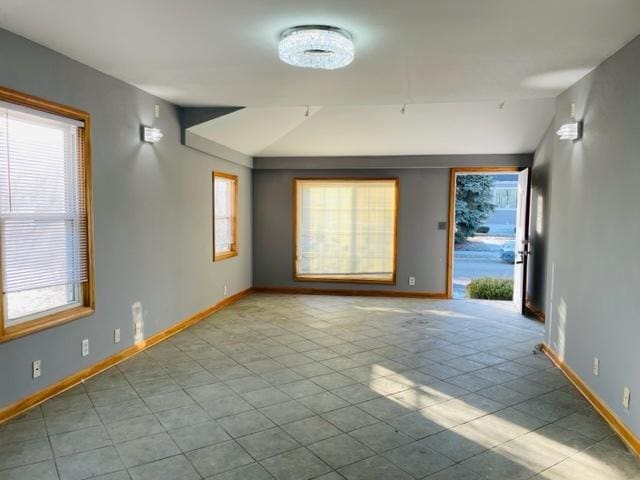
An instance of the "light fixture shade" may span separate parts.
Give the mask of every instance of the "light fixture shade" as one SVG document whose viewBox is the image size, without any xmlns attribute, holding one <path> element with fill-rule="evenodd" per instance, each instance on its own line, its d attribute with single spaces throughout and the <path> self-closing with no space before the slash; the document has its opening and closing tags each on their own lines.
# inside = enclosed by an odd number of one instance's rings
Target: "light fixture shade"
<svg viewBox="0 0 640 480">
<path fill-rule="evenodd" d="M 282 61 L 290 65 L 299 67 L 331 70 L 345 67 L 353 61 L 355 52 L 353 43 L 350 33 L 335 27 L 307 25 L 292 28 L 282 32 L 279 47 L 279 56 Z"/>
<path fill-rule="evenodd" d="M 574 141 L 580 139 L 582 134 L 582 126 L 581 122 L 574 122 L 562 125 L 560 129 L 556 132 L 560 139 L 561 140 L 569 140 Z"/>
<path fill-rule="evenodd" d="M 159 140 L 163 138 L 163 132 L 158 128 L 149 127 L 143 126 L 143 139 L 145 142 L 154 143 L 158 142 Z"/>
</svg>

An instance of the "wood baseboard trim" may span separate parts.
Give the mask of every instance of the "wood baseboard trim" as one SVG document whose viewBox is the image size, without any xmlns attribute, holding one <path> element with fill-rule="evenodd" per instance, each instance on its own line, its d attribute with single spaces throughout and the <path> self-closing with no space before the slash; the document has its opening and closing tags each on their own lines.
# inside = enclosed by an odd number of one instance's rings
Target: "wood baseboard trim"
<svg viewBox="0 0 640 480">
<path fill-rule="evenodd" d="M 578 390 L 612 428 L 621 439 L 633 453 L 640 457 L 640 440 L 618 417 L 605 403 L 601 401 L 572 369 L 549 347 L 545 344 L 542 344 L 542 350 L 547 356 L 563 373 L 567 378 Z"/>
<path fill-rule="evenodd" d="M 536 307 L 528 300 L 525 303 L 525 308 L 528 313 L 536 319 L 542 323 L 545 323 L 545 313 L 541 310 Z"/>
<path fill-rule="evenodd" d="M 155 334 L 148 338 L 126 348 L 115 354 L 79 371 L 5 407 L 0 409 L 0 424 L 12 418 L 21 414 L 55 396 L 102 372 L 163 341 L 206 318 L 217 311 L 240 300 L 253 292 L 253 288 L 249 288 L 228 297 L 205 309 L 162 331 Z"/>
<path fill-rule="evenodd" d="M 417 298 L 440 299 L 444 299 L 448 298 L 446 292 L 424 292 L 380 290 L 335 289 L 297 287 L 268 287 L 262 286 L 260 287 L 254 287 L 254 292 L 261 293 L 296 294 L 318 295 L 339 296 L 362 296 L 385 297 Z"/>
</svg>

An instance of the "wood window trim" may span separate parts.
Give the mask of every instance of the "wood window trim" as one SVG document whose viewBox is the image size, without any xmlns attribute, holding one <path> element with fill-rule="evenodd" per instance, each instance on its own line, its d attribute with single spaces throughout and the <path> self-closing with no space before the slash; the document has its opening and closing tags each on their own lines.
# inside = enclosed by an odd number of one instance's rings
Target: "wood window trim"
<svg viewBox="0 0 640 480">
<path fill-rule="evenodd" d="M 332 283 L 353 284 L 397 285 L 398 244 L 400 195 L 399 177 L 297 177 L 293 179 L 292 200 L 293 212 L 293 253 L 292 257 L 293 277 L 294 281 L 299 282 Z M 297 267 L 299 229 L 298 220 L 298 188 L 300 183 L 306 181 L 313 181 L 334 182 L 339 183 L 343 182 L 390 181 L 394 182 L 395 202 L 393 244 L 392 249 L 393 253 L 392 264 L 392 275 L 391 279 L 386 280 L 367 279 L 354 277 L 348 278 L 338 278 L 330 276 L 316 275 L 299 275 Z"/>
<path fill-rule="evenodd" d="M 237 217 L 238 193 L 238 177 L 239 176 L 217 171 L 212 171 L 212 203 L 213 213 L 212 217 L 213 261 L 216 262 L 235 257 L 238 255 Z M 233 181 L 233 189 L 231 211 L 231 227 L 233 242 L 229 251 L 216 253 L 215 242 L 215 181 L 216 177 L 227 179 Z"/>
<path fill-rule="evenodd" d="M 87 221 L 87 272 L 88 280 L 82 283 L 82 301 L 80 305 L 47 314 L 45 311 L 41 316 L 17 325 L 5 327 L 4 310 L 4 301 L 0 301 L 0 343 L 18 338 L 81 318 L 91 315 L 95 312 L 94 257 L 93 226 L 93 211 L 91 157 L 91 125 L 89 113 L 79 109 L 47 100 L 0 86 L 0 100 L 17 105 L 83 122 L 84 126 L 80 128 L 85 175 L 83 187 L 85 194 Z"/>
</svg>

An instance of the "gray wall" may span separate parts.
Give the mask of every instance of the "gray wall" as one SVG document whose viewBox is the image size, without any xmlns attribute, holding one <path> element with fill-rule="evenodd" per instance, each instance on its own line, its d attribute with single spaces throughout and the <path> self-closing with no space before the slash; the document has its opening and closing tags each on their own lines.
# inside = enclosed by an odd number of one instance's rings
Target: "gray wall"
<svg viewBox="0 0 640 480">
<path fill-rule="evenodd" d="M 529 233 L 530 246 L 532 254 L 529 258 L 527 273 L 526 294 L 527 301 L 535 308 L 540 311 L 545 312 L 545 292 L 546 282 L 548 237 L 550 206 L 550 173 L 555 135 L 555 120 L 553 120 L 536 150 L 534 157 L 534 163 L 531 170 L 530 224 Z"/>
<path fill-rule="evenodd" d="M 557 98 L 555 128 L 568 121 L 571 102 L 576 104 L 578 118 L 584 120 L 584 139 L 574 143 L 555 140 L 553 151 L 547 280 L 547 342 L 589 386 L 636 434 L 640 436 L 640 317 L 638 303 L 640 288 L 640 155 L 640 97 L 638 86 L 640 75 L 640 36 L 563 94 Z M 624 384 L 632 391 L 631 410 L 625 410 L 621 404 Z M 600 374 L 597 378 L 592 372 L 592 362 L 594 355 L 600 358 Z"/>
<path fill-rule="evenodd" d="M 407 291 L 444 294 L 446 290 L 447 230 L 438 230 L 438 222 L 448 221 L 450 167 L 471 166 L 530 166 L 533 162 L 533 154 L 514 154 L 510 155 L 442 155 L 363 157 L 254 157 L 253 194 L 254 224 L 253 239 L 254 263 L 254 285 L 261 287 L 283 287 Z M 347 284 L 324 282 L 294 282 L 293 275 L 292 189 L 294 177 L 346 177 L 396 177 L 400 179 L 399 243 L 397 277 L 396 285 Z M 416 286 L 408 286 L 408 276 L 416 276 Z"/>
<path fill-rule="evenodd" d="M 254 170 L 253 185 L 254 231 L 253 241 L 254 261 L 254 286 L 347 289 L 367 289 L 444 293 L 446 286 L 447 231 L 438 230 L 438 221 L 448 221 L 449 169 L 433 169 L 363 170 Z M 298 177 L 346 177 L 398 177 L 400 182 L 399 243 L 397 285 L 354 285 L 335 283 L 307 282 L 294 282 L 292 266 L 293 250 L 292 200 L 293 178 Z M 408 287 L 408 276 L 416 276 L 416 287 Z"/>
<path fill-rule="evenodd" d="M 131 305 L 140 300 L 144 310 L 144 335 L 149 336 L 223 299 L 223 286 L 228 284 L 230 294 L 251 287 L 251 170 L 200 153 L 180 145 L 178 109 L 174 106 L 50 50 L 0 29 L 0 85 L 87 110 L 92 116 L 93 183 L 94 187 L 96 314 L 0 345 L 0 408 L 132 344 Z M 239 256 L 216 264 L 212 262 L 211 173 L 215 168 L 239 175 Z M 140 124 L 152 123 L 154 104 L 161 105 L 161 118 L 157 123 L 166 136 L 156 145 L 141 143 L 139 136 Z M 41 358 L 43 373 L 38 380 L 31 380 L 31 361 Z M 90 338 L 90 356 L 81 358 L 81 341 Z M 113 329 L 122 328 L 122 343 L 113 345 Z"/>
</svg>

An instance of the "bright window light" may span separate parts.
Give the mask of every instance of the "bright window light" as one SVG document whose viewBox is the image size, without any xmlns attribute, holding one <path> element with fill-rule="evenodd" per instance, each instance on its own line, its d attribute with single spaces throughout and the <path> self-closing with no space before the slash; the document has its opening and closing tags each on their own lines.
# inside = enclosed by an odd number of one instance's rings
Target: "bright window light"
<svg viewBox="0 0 640 480">
<path fill-rule="evenodd" d="M 332 179 L 297 179 L 296 184 L 296 280 L 307 280 L 383 283 L 395 283 L 397 201 L 398 183 L 397 179 L 364 179 L 360 180 Z"/>
</svg>

